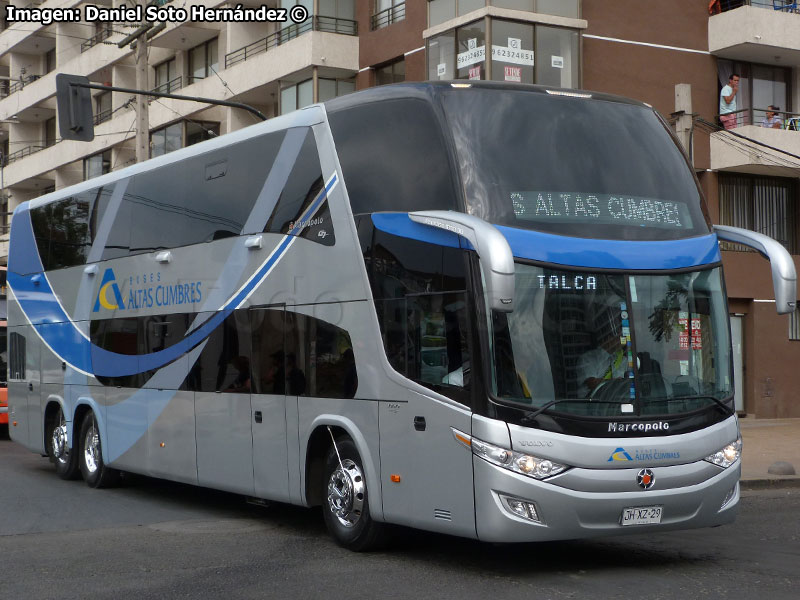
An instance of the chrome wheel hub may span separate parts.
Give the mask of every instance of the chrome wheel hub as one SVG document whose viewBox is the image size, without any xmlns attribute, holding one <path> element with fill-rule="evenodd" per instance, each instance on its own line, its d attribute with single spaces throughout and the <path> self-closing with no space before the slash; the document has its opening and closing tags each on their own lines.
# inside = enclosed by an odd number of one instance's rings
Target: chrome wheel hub
<svg viewBox="0 0 800 600">
<path fill-rule="evenodd" d="M 342 525 L 349 528 L 355 526 L 361 518 L 365 497 L 365 487 L 363 475 L 359 468 L 352 460 L 347 459 L 342 461 L 339 467 L 331 474 L 327 488 L 328 507 Z"/>
<path fill-rule="evenodd" d="M 99 465 L 100 451 L 100 442 L 97 429 L 94 423 L 93 423 L 86 436 L 84 446 L 84 461 L 87 469 L 91 474 L 97 471 Z"/>
<path fill-rule="evenodd" d="M 53 454 L 55 459 L 62 463 L 67 462 L 69 449 L 68 450 L 67 433 L 67 429 L 65 424 L 62 419 L 62 423 L 53 429 L 51 442 Z"/>
</svg>

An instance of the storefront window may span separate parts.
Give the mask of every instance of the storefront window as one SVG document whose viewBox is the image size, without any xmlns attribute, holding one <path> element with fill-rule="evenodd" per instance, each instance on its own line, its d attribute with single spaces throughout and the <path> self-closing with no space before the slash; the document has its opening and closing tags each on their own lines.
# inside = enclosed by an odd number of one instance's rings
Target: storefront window
<svg viewBox="0 0 800 600">
<path fill-rule="evenodd" d="M 534 83 L 534 26 L 510 21 L 492 20 L 492 80 L 522 83 Z"/>
<path fill-rule="evenodd" d="M 492 60 L 491 79 L 495 81 L 548 85 L 556 87 L 573 88 L 579 86 L 579 36 L 576 30 L 497 19 L 491 19 L 492 35 Z M 433 80 L 472 79 L 486 79 L 485 20 L 480 20 L 429 39 L 427 56 L 428 64 L 428 79 Z"/>
<path fill-rule="evenodd" d="M 433 38 L 429 39 L 427 56 L 428 60 L 428 80 L 450 80 L 455 78 L 455 31 L 449 31 Z"/>
<path fill-rule="evenodd" d="M 465 26 L 457 30 L 457 69 L 456 74 L 458 79 L 472 79 L 481 80 L 485 79 L 485 25 L 483 20 Z"/>
<path fill-rule="evenodd" d="M 578 86 L 578 33 L 571 30 L 540 26 L 536 26 L 536 83 L 538 84 L 569 88 Z"/>
</svg>

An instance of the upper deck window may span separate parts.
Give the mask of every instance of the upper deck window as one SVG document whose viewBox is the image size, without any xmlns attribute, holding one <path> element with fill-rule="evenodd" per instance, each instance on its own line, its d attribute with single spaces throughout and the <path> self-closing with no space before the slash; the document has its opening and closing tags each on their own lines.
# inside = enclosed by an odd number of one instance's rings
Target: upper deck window
<svg viewBox="0 0 800 600">
<path fill-rule="evenodd" d="M 407 211 L 433 209 L 457 210 L 457 200 L 452 178 L 452 170 L 441 125 L 430 104 L 422 100 L 405 98 L 364 104 L 329 112 L 329 119 L 352 209 L 354 214 L 387 211 Z"/>
<path fill-rule="evenodd" d="M 476 89 L 450 90 L 444 94 L 444 103 L 459 159 L 469 212 L 493 223 L 572 236 L 638 240 L 671 239 L 701 235 L 710 231 L 701 209 L 701 198 L 695 179 L 682 153 L 652 109 L 631 104 L 540 94 L 524 90 Z"/>
</svg>

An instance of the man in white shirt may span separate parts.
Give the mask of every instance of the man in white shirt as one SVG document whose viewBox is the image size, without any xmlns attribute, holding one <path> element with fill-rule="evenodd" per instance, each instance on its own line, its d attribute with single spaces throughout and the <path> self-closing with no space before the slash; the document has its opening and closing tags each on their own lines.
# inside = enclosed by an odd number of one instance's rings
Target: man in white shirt
<svg viewBox="0 0 800 600">
<path fill-rule="evenodd" d="M 739 87 L 739 75 L 735 73 L 730 75 L 728 84 L 722 88 L 720 95 L 720 103 L 719 107 L 720 121 L 725 129 L 732 129 L 737 126 L 737 105 L 736 98 Z"/>
</svg>

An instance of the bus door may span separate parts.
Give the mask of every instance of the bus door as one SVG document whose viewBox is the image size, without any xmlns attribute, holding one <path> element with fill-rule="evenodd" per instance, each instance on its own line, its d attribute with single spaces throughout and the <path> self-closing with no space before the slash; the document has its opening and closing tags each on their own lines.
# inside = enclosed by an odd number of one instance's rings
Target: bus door
<svg viewBox="0 0 800 600">
<path fill-rule="evenodd" d="M 436 393 L 429 393 L 407 390 L 402 401 L 380 402 L 380 444 L 384 517 L 393 522 L 475 538 L 475 520 L 471 453 L 454 439 L 453 428 L 468 433 L 471 429 L 471 412 L 467 405 L 472 374 L 469 347 L 466 295 L 463 291 L 409 294 L 405 297 L 384 301 L 381 313 L 388 357 L 395 369 Z"/>
<path fill-rule="evenodd" d="M 226 318 L 210 335 L 190 375 L 190 387 L 195 390 L 195 408 L 198 485 L 205 486 L 253 496 L 253 443 L 251 427 L 251 347 L 249 318 L 246 310 L 237 310 Z M 200 315 L 204 320 L 211 315 Z"/>
<path fill-rule="evenodd" d="M 287 324 L 289 320 L 284 306 L 251 308 L 248 312 L 252 337 L 251 374 L 251 424 L 252 434 L 254 486 L 255 496 L 280 501 L 292 502 L 289 492 L 289 472 L 287 458 L 287 425 L 291 420 L 294 443 L 297 444 L 297 398 L 298 394 L 291 374 L 294 368 L 291 344 L 286 342 L 289 336 Z"/>
</svg>

